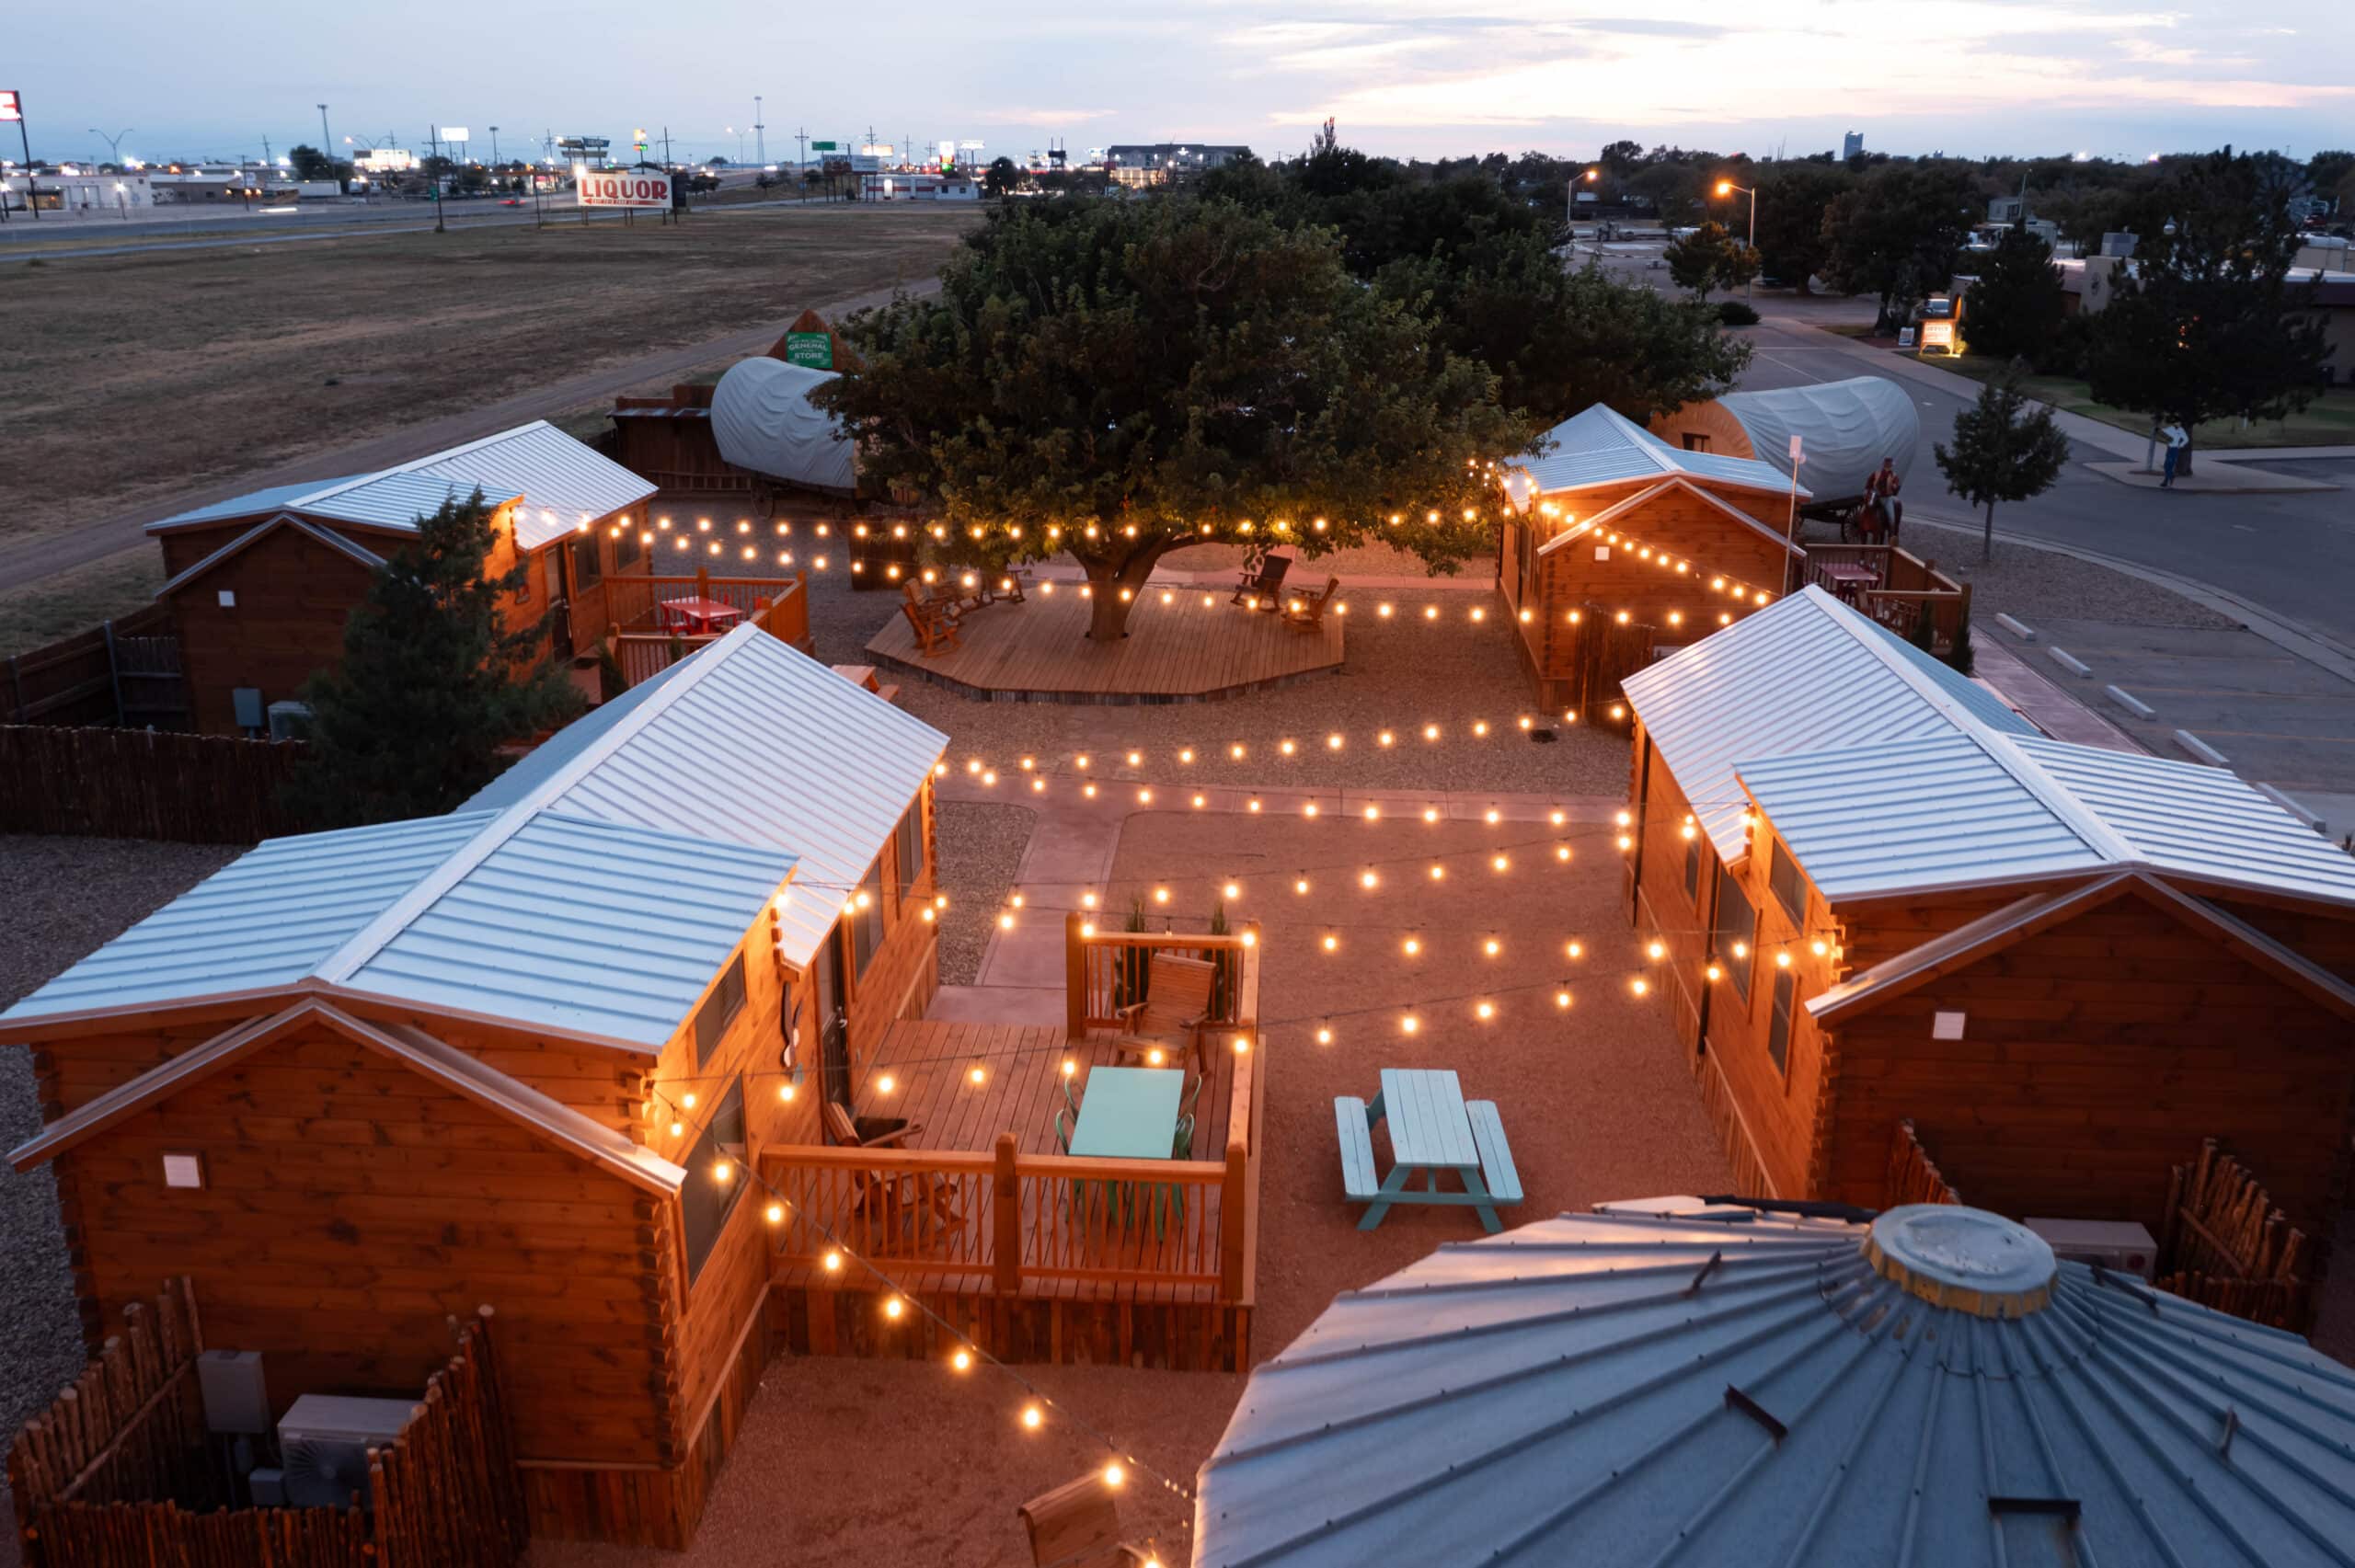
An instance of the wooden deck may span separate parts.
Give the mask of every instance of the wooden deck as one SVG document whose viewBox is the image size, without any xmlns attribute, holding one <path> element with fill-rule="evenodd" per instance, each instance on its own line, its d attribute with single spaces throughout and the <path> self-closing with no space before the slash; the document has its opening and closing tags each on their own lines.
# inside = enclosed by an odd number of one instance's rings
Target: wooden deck
<svg viewBox="0 0 2355 1568">
<path fill-rule="evenodd" d="M 1129 637 L 1112 647 L 1086 639 L 1091 607 L 1074 582 L 1040 583 L 1024 603 L 997 603 L 967 615 L 959 647 L 929 658 L 922 656 L 905 615 L 896 614 L 866 646 L 876 661 L 971 696 L 990 700 L 1121 704 L 1209 701 L 1295 681 L 1338 668 L 1344 658 L 1344 617 L 1333 613 L 1315 629 L 1288 624 L 1279 615 L 1230 604 L 1226 591 L 1148 589 L 1131 611 Z"/>
</svg>

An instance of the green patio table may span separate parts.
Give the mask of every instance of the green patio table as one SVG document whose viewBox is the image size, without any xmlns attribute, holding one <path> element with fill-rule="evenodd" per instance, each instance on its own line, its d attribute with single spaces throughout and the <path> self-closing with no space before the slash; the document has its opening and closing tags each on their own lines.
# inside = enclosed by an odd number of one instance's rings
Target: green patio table
<svg viewBox="0 0 2355 1568">
<path fill-rule="evenodd" d="M 1090 1070 L 1069 1150 L 1074 1157 L 1104 1157 L 1165 1161 L 1171 1157 L 1185 1077 L 1181 1070 L 1104 1067 Z M 1135 1184 L 1107 1182 L 1104 1191 L 1113 1217 L 1124 1223 L 1139 1216 Z M 1162 1204 L 1154 1207 L 1156 1229 L 1163 1223 Z M 1174 1192 L 1164 1196 L 1176 1201 Z"/>
</svg>

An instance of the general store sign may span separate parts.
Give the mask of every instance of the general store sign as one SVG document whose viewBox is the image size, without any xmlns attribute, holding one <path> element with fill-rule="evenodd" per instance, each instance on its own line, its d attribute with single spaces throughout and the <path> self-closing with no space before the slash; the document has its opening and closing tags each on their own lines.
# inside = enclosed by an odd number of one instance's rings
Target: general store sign
<svg viewBox="0 0 2355 1568">
<path fill-rule="evenodd" d="M 788 332 L 786 336 L 786 357 L 788 362 L 799 366 L 830 371 L 833 368 L 833 341 L 831 335 L 825 332 Z"/>
<path fill-rule="evenodd" d="M 582 169 L 575 174 L 579 206 L 667 210 L 672 205 L 672 180 L 667 173 L 632 170 L 595 171 Z"/>
</svg>

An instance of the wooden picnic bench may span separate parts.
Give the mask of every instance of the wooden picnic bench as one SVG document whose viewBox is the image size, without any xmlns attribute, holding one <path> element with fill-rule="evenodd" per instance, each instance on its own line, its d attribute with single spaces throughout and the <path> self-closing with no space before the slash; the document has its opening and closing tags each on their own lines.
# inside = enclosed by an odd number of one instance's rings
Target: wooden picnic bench
<svg viewBox="0 0 2355 1568">
<path fill-rule="evenodd" d="M 1335 1109 L 1346 1199 L 1369 1205 L 1360 1229 L 1377 1229 L 1392 1205 L 1400 1203 L 1475 1208 L 1488 1232 L 1502 1229 L 1494 1209 L 1522 1202 L 1522 1187 L 1495 1102 L 1463 1102 L 1454 1071 L 1383 1070 L 1383 1090 L 1371 1105 L 1353 1096 L 1336 1097 Z M 1390 1123 L 1395 1162 L 1388 1177 L 1376 1181 L 1372 1127 L 1386 1119 Z M 1455 1171 L 1463 1186 L 1461 1191 L 1441 1191 L 1437 1177 L 1442 1171 Z M 1421 1187 L 1411 1185 L 1419 1173 Z"/>
</svg>

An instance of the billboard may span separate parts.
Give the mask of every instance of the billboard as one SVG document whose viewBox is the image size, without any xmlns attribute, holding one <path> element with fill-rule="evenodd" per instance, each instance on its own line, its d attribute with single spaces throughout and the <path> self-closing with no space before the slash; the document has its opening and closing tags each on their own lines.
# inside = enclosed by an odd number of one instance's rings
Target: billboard
<svg viewBox="0 0 2355 1568">
<path fill-rule="evenodd" d="M 0 89 L 0 122 L 19 121 L 23 119 L 20 96 L 17 90 Z"/>
<path fill-rule="evenodd" d="M 618 170 L 602 171 L 576 168 L 577 203 L 582 207 L 596 207 L 668 210 L 672 204 L 672 180 L 669 174 L 658 171 Z"/>
</svg>

